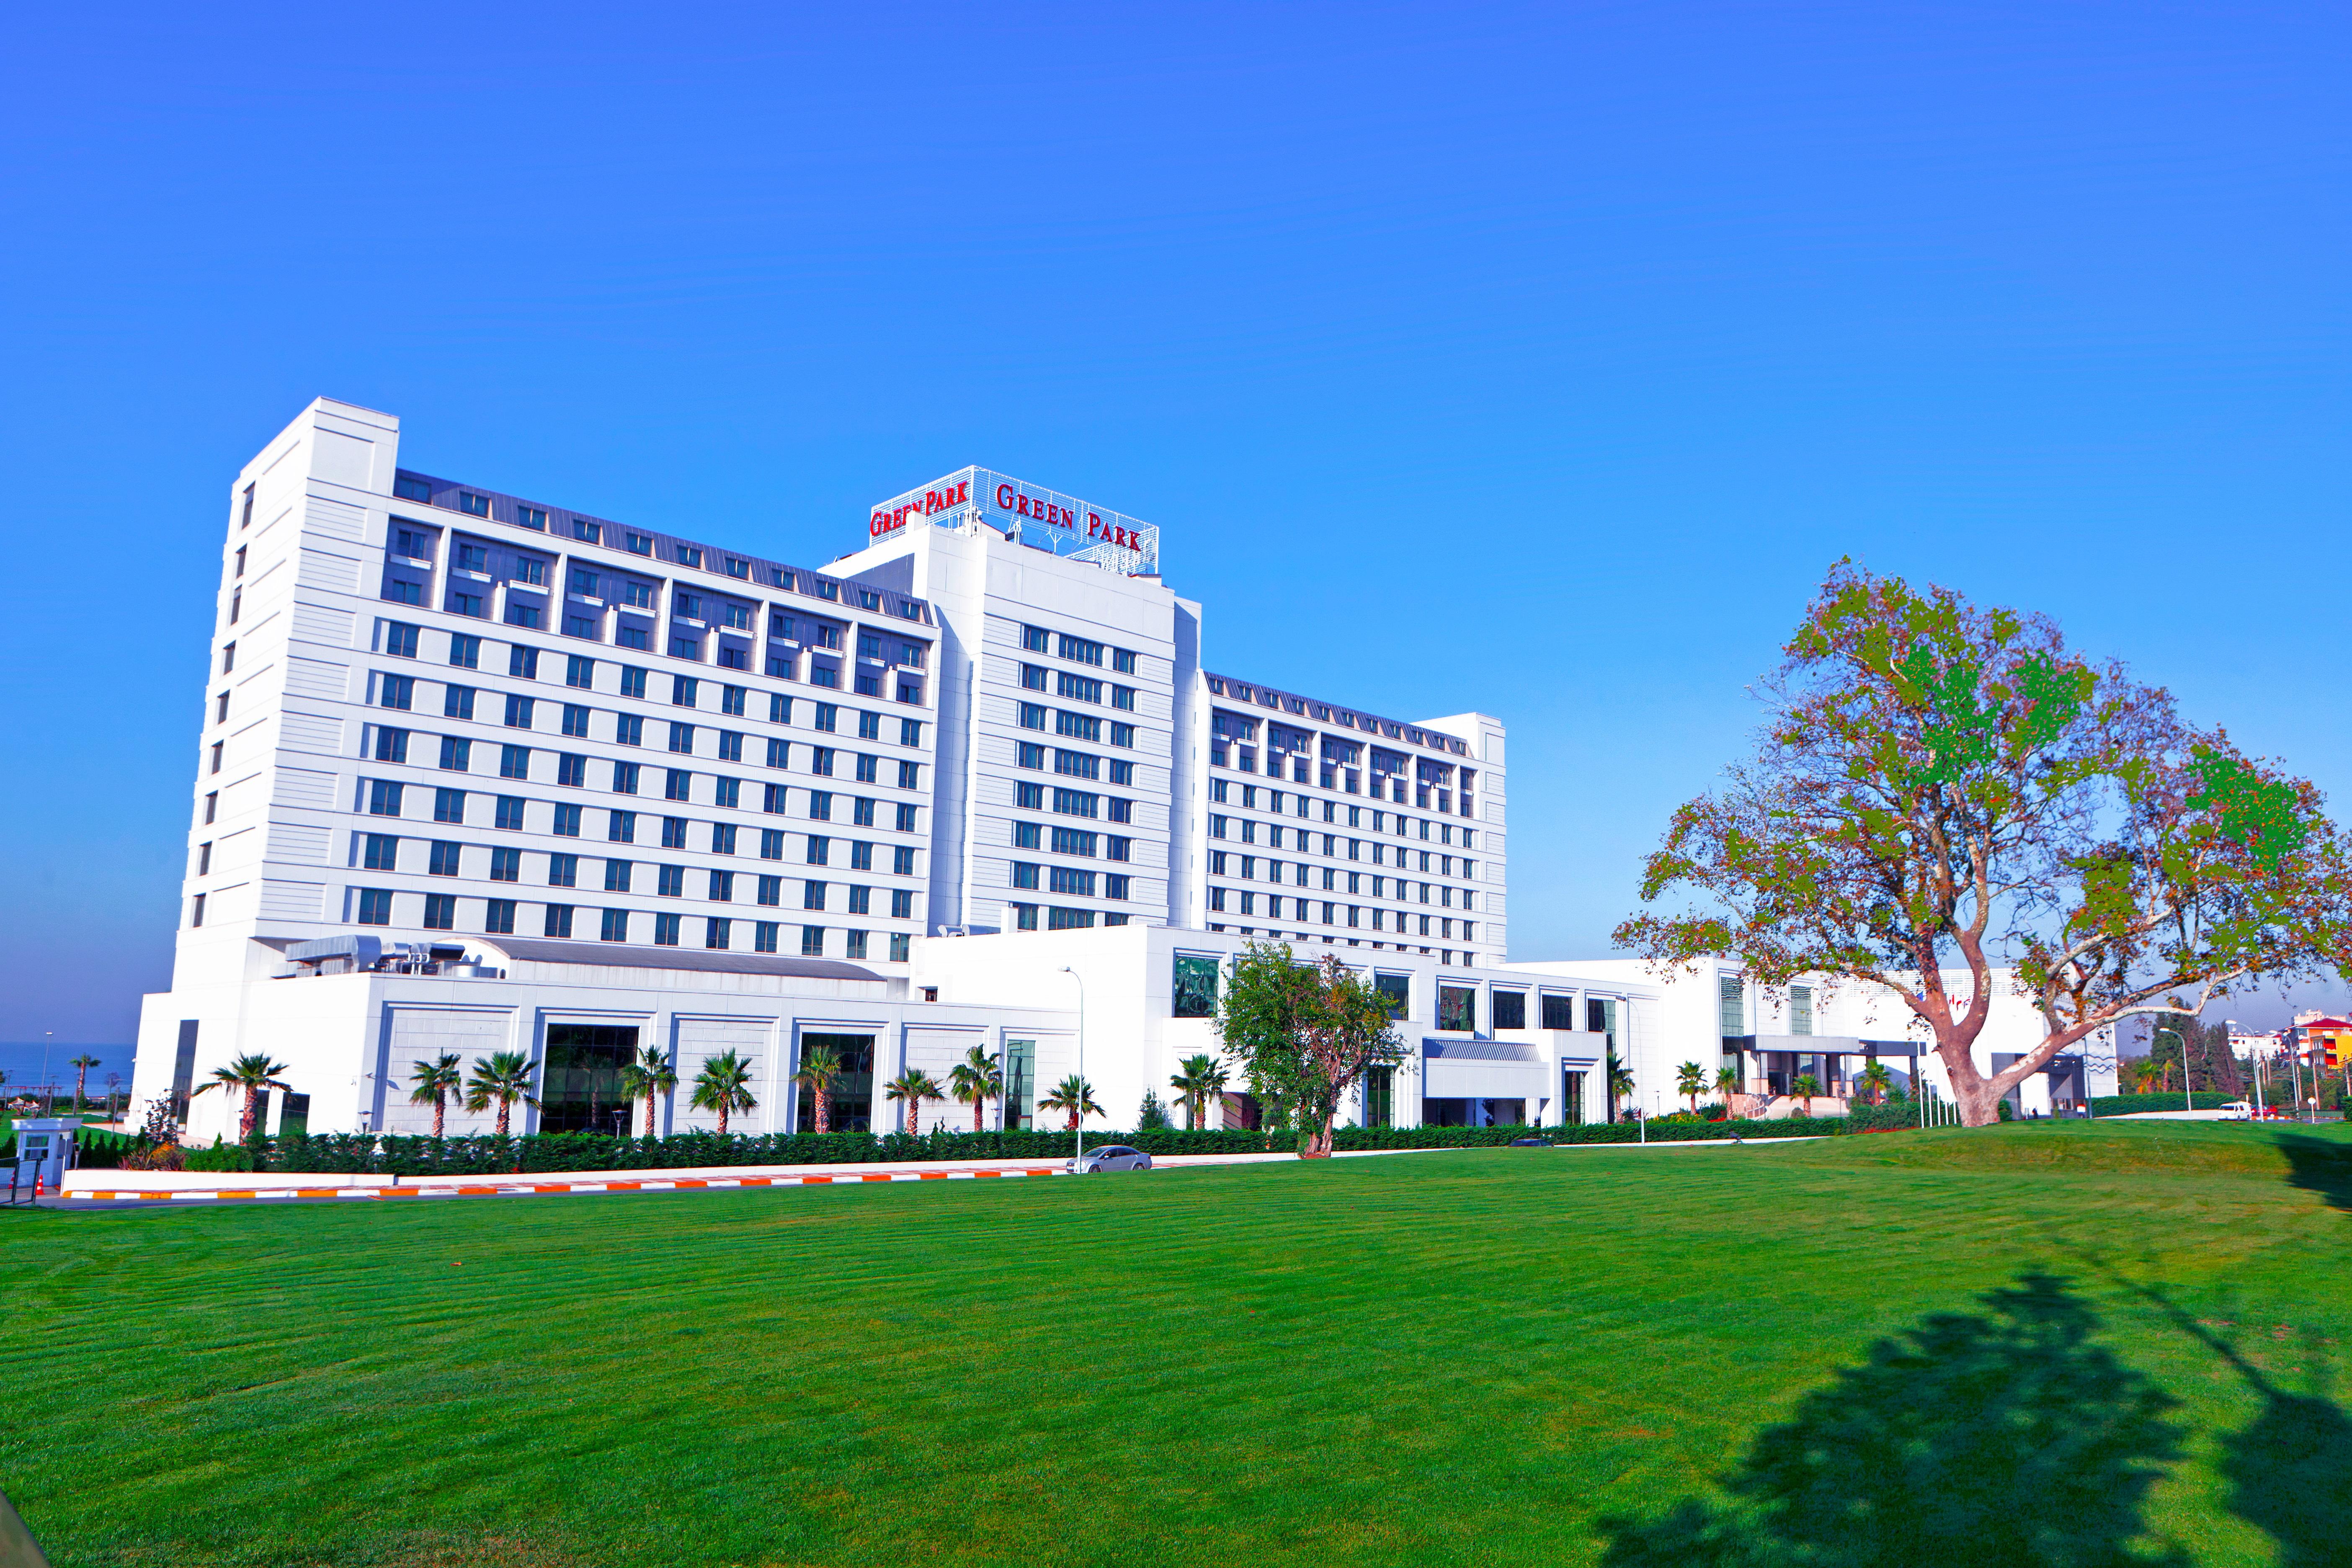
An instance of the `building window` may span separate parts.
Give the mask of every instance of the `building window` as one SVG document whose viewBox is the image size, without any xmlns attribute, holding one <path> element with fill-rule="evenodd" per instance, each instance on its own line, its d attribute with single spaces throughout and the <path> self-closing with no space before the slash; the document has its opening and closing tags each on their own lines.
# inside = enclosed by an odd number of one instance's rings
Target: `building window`
<svg viewBox="0 0 2352 1568">
<path fill-rule="evenodd" d="M 1011 885 L 1017 889 L 1034 890 L 1039 889 L 1040 866 L 1033 863 L 1014 862 L 1011 864 Z"/>
<path fill-rule="evenodd" d="M 1110 900 L 1124 901 L 1129 899 L 1130 876 L 1114 873 L 1105 875 L 1105 897 Z"/>
<path fill-rule="evenodd" d="M 435 822 L 458 824 L 463 824 L 466 791 L 448 788 L 436 788 L 434 816 Z"/>
<path fill-rule="evenodd" d="M 397 836 L 370 834 L 365 836 L 362 860 L 363 868 L 368 869 L 396 870 Z"/>
<path fill-rule="evenodd" d="M 1138 669 L 1138 656 L 1134 651 L 1114 648 L 1112 652 L 1112 667 L 1115 672 L 1125 674 L 1136 674 Z"/>
<path fill-rule="evenodd" d="M 387 781 L 371 781 L 368 814 L 380 816 L 398 816 L 402 815 L 403 785 L 398 783 Z"/>
<path fill-rule="evenodd" d="M 516 900 L 493 899 L 487 900 L 485 929 L 486 934 L 512 934 L 515 928 Z"/>
<path fill-rule="evenodd" d="M 823 956 L 824 928 L 818 926 L 803 926 L 802 930 L 801 953 L 804 956 Z"/>
<path fill-rule="evenodd" d="M 572 933 L 573 906 L 550 903 L 544 908 L 543 935 L 551 938 L 569 939 Z"/>
<path fill-rule="evenodd" d="M 424 926 L 427 929 L 447 931 L 455 928 L 457 897 L 450 894 L 427 894 L 425 900 Z"/>
<path fill-rule="evenodd" d="M 1078 910 L 1057 907 L 1048 907 L 1048 930 L 1089 929 L 1096 925 L 1096 912 L 1089 910 Z"/>
<path fill-rule="evenodd" d="M 365 925 L 387 925 L 391 923 L 393 893 L 388 889 L 363 889 L 359 890 L 357 922 Z"/>
<path fill-rule="evenodd" d="M 910 934 L 903 932 L 895 932 L 889 936 L 888 961 L 898 963 L 908 962 L 910 957 Z"/>
<path fill-rule="evenodd" d="M 1803 985 L 1792 985 L 1790 990 L 1790 1033 L 1796 1036 L 1811 1036 L 1813 1032 L 1813 995 L 1811 987 Z"/>
<path fill-rule="evenodd" d="M 780 923 L 773 921 L 757 921 L 754 927 L 754 951 L 762 953 L 775 953 L 778 949 Z"/>
<path fill-rule="evenodd" d="M 495 825 L 500 831 L 521 831 L 524 825 L 524 801 L 521 797 L 498 796 Z"/>
<path fill-rule="evenodd" d="M 1023 664 L 1020 670 L 1021 684 L 1024 689 L 1043 691 L 1048 689 L 1047 672 L 1044 667 Z"/>
<path fill-rule="evenodd" d="M 1050 633 L 1045 628 L 1024 625 L 1021 629 L 1021 645 L 1024 650 L 1040 653 L 1050 651 Z"/>
<path fill-rule="evenodd" d="M 1059 637 L 1058 652 L 1062 658 L 1097 666 L 1103 664 L 1104 644 L 1063 634 Z"/>
<path fill-rule="evenodd" d="M 706 948 L 715 950 L 725 950 L 730 947 L 730 942 L 732 920 L 714 917 L 706 921 Z"/>
<path fill-rule="evenodd" d="M 1746 1036 L 1748 1032 L 1746 1023 L 1746 1009 L 1743 979 L 1738 975 L 1721 974 L 1718 978 L 1719 1004 L 1719 1033 L 1726 1037 Z"/>
<path fill-rule="evenodd" d="M 1496 1031 L 1526 1029 L 1526 994 L 1522 992 L 1496 990 L 1490 993 L 1491 1027 Z"/>
<path fill-rule="evenodd" d="M 1467 987 L 1440 986 L 1437 1027 L 1442 1030 L 1460 1032 L 1475 1032 L 1475 990 Z"/>
<path fill-rule="evenodd" d="M 1034 931 L 1038 929 L 1038 907 L 1033 904 L 1015 904 L 1011 907 L 1013 912 L 1015 928 L 1022 931 Z"/>
<path fill-rule="evenodd" d="M 197 893 L 193 898 L 190 923 L 192 927 L 200 927 L 204 925 L 207 895 L 203 893 Z"/>
</svg>

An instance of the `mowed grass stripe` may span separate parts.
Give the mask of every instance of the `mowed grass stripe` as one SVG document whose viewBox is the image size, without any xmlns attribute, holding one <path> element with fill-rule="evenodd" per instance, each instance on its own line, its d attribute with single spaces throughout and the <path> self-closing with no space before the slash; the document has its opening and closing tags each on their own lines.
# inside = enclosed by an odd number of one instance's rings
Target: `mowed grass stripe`
<svg viewBox="0 0 2352 1568">
<path fill-rule="evenodd" d="M 2043 1268 L 2072 1275 L 2123 1354 L 2185 1401 L 2205 1447 L 2158 1490 L 2150 1520 L 2225 1552 L 2248 1550 L 2243 1532 L 2212 1525 L 2219 1438 L 2252 1409 L 2243 1384 L 2126 1284 L 2158 1280 L 2190 1310 L 2293 1320 L 2287 1350 L 2315 1366 L 2346 1325 L 2336 1258 L 2347 1220 L 2269 1154 L 2193 1130 L 2017 1128 L 1700 1154 L 1494 1151 L 1048 1182 L 900 1184 L 447 1204 L 14 1216 L 0 1230 L 0 1359 L 86 1393 L 38 1433 L 0 1436 L 0 1480 L 65 1563 L 205 1562 L 1241 1562 L 1309 1555 L 1359 1563 L 1579 1562 L 1598 1555 L 1601 1516 L 1668 1506 L 1723 1470 L 1752 1436 L 1886 1336 Z"/>
</svg>

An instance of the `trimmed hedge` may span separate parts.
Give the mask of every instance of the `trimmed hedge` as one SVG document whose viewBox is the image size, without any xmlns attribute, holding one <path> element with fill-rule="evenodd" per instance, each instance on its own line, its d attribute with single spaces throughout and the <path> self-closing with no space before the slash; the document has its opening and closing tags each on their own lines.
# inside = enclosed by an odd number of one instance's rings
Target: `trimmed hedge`
<svg viewBox="0 0 2352 1568">
<path fill-rule="evenodd" d="M 258 1169 L 278 1173 L 462 1175 L 803 1164 L 846 1164 L 997 1159 L 1059 1161 L 1067 1157 L 1073 1145 L 1068 1131 L 955 1131 L 935 1129 L 920 1136 L 854 1132 L 719 1136 L 704 1131 L 642 1141 L 588 1132 L 445 1138 L 331 1134 L 274 1140 L 260 1147 Z M 1561 1144 L 1633 1142 L 1643 1135 L 1633 1122 L 1545 1129 L 1523 1127 L 1336 1128 L 1333 1146 L 1339 1151 L 1495 1147 L 1534 1134 Z M 1860 1108 L 1856 1116 L 1757 1121 L 1653 1120 L 1648 1128 L 1649 1142 L 1835 1135 L 1914 1126 L 1915 1108 Z M 1125 1132 L 1088 1131 L 1088 1148 L 1117 1142 L 1161 1155 L 1294 1152 L 1297 1132 L 1165 1129 Z M 196 1161 L 213 1151 L 191 1151 L 191 1169 Z"/>
</svg>

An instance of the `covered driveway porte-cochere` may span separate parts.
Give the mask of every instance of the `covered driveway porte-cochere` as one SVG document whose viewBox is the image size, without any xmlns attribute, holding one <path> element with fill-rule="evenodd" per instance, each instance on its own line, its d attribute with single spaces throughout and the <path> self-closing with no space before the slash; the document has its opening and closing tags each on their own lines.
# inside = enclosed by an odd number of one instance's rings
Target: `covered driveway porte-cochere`
<svg viewBox="0 0 2352 1568">
<path fill-rule="evenodd" d="M 1816 1085 L 1816 1099 L 1849 1100 L 1857 1092 L 1856 1080 L 1869 1065 L 1885 1058 L 1894 1085 L 1908 1091 L 1916 1076 L 1916 1058 L 1931 1048 L 1921 1042 L 1807 1034 L 1727 1036 L 1722 1040 L 1724 1064 L 1736 1069 L 1743 1094 L 1767 1101 L 1791 1096 L 1799 1080 L 1810 1076 Z"/>
</svg>

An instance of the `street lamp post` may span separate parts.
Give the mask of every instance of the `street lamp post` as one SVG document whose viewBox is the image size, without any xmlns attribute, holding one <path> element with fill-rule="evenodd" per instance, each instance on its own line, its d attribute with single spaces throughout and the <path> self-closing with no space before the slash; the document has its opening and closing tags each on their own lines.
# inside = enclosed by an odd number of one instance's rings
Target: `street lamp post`
<svg viewBox="0 0 2352 1568">
<path fill-rule="evenodd" d="M 2170 1032 L 2181 1046 L 2184 1082 L 2185 1108 L 2193 1111 L 2193 1081 L 2187 1055 L 2185 1039 L 2178 1030 L 2164 1026 L 2153 1026 L 2151 1032 L 2151 1043 L 2157 1036 Z"/>
<path fill-rule="evenodd" d="M 1070 975 L 1078 985 L 1079 996 L 1078 1024 L 1076 1039 L 1077 1078 L 1080 1105 L 1074 1109 L 1075 1144 L 1072 1173 L 1082 1173 L 1084 1078 L 1083 1072 L 1085 1007 L 1085 993 L 1082 976 L 1072 966 L 1065 965 L 1062 971 Z"/>
</svg>

